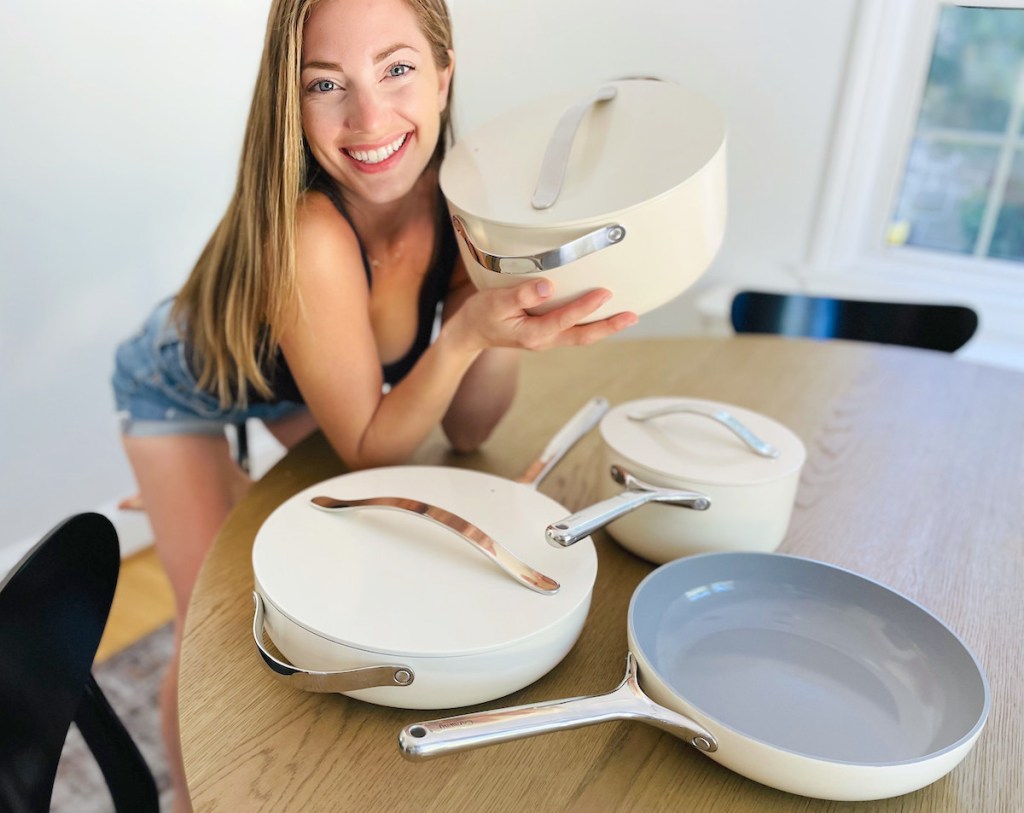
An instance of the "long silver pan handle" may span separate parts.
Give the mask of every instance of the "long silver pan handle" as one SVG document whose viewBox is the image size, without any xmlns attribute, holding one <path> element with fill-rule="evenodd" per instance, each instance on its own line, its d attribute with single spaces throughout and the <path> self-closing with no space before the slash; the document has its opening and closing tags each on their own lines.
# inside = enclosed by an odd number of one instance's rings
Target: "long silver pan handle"
<svg viewBox="0 0 1024 813">
<path fill-rule="evenodd" d="M 567 730 L 615 720 L 636 720 L 646 722 L 685 740 L 702 752 L 715 752 L 718 746 L 715 736 L 693 719 L 653 702 L 642 690 L 637 679 L 636 661 L 631 652 L 627 657 L 626 675 L 622 683 L 613 691 L 604 695 L 580 697 L 532 705 L 519 706 L 428 721 L 407 726 L 399 733 L 399 745 L 402 755 L 411 760 L 420 760 L 551 732 Z"/>
<path fill-rule="evenodd" d="M 420 515 L 454 533 L 485 556 L 518 583 L 536 592 L 547 595 L 554 595 L 561 588 L 558 582 L 531 567 L 473 523 L 445 509 L 417 500 L 400 497 L 381 497 L 362 499 L 339 499 L 326 496 L 318 496 L 311 499 L 313 505 L 325 511 L 333 511 L 367 508 L 382 508 Z"/>
<path fill-rule="evenodd" d="M 555 435 L 549 442 L 538 458 L 523 473 L 517 480 L 537 488 L 541 482 L 554 467 L 587 433 L 593 429 L 610 408 L 609 400 L 601 396 L 596 396 L 586 403 Z"/>
<path fill-rule="evenodd" d="M 553 249 L 529 255 L 499 255 L 490 253 L 479 247 L 470 237 L 464 221 L 457 215 L 452 215 L 454 229 L 465 245 L 470 255 L 477 264 L 490 271 L 510 275 L 520 275 L 553 270 L 620 242 L 626 237 L 626 230 L 621 224 L 615 223 L 605 225 Z"/>
<path fill-rule="evenodd" d="M 707 495 L 694 491 L 665 489 L 640 480 L 620 466 L 612 465 L 611 477 L 626 487 L 626 491 L 590 506 L 548 526 L 544 532 L 549 543 L 557 547 L 568 547 L 624 515 L 652 502 L 666 503 L 701 511 L 710 508 L 711 500 Z"/>
<path fill-rule="evenodd" d="M 556 201 L 560 194 L 571 152 L 579 126 L 587 112 L 597 104 L 614 99 L 617 94 L 617 88 L 611 84 L 601 88 L 594 94 L 574 104 L 563 113 L 552 134 L 542 162 L 537 184 L 531 202 L 534 209 L 542 210 L 551 207 Z"/>
<path fill-rule="evenodd" d="M 278 659 L 268 651 L 263 642 L 265 612 L 261 596 L 253 591 L 254 606 L 253 637 L 258 653 L 265 667 L 277 679 L 294 689 L 317 693 L 343 693 L 361 689 L 388 686 L 408 686 L 414 682 L 414 674 L 411 668 L 401 665 L 383 665 L 328 672 L 304 670 Z"/>
</svg>

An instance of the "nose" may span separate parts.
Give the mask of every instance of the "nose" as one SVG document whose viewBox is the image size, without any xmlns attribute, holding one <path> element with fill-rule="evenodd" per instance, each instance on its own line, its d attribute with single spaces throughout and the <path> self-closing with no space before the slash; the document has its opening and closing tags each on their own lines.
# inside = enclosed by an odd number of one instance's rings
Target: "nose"
<svg viewBox="0 0 1024 813">
<path fill-rule="evenodd" d="M 347 120 L 348 127 L 355 132 L 373 133 L 379 131 L 385 115 L 385 107 L 382 99 L 375 88 L 362 88 L 350 90 L 349 101 L 349 108 Z"/>
</svg>

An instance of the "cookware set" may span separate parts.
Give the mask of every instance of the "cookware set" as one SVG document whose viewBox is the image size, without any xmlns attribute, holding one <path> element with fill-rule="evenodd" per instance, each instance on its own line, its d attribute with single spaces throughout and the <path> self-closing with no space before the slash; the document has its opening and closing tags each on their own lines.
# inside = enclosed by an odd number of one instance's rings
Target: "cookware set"
<svg viewBox="0 0 1024 813">
<path fill-rule="evenodd" d="M 986 723 L 991 699 L 984 671 L 967 646 L 931 612 L 876 581 L 830 564 L 775 552 L 787 532 L 807 452 L 801 439 L 778 421 L 741 406 L 693 398 L 651 397 L 616 405 L 595 397 L 570 420 L 517 482 L 481 472 L 434 466 L 395 466 L 348 473 L 305 489 L 284 502 L 263 523 L 253 543 L 253 640 L 262 663 L 278 679 L 299 690 L 343 694 L 369 703 L 412 709 L 444 709 L 490 702 L 539 680 L 566 657 L 586 624 L 599 562 L 592 534 L 601 530 L 629 552 L 658 566 L 637 587 L 628 607 L 626 678 L 610 693 L 467 714 L 407 725 L 399 734 L 400 752 L 415 760 L 613 720 L 641 720 L 670 733 L 739 775 L 794 794 L 837 800 L 879 799 L 917 790 L 949 772 L 969 753 Z M 709 266 L 721 242 L 725 219 L 725 126 L 709 101 L 670 82 L 635 79 L 612 82 L 584 94 L 556 96 L 511 112 L 458 142 L 444 159 L 440 178 L 467 271 L 481 289 L 544 276 L 555 284 L 553 307 L 597 286 L 615 294 L 593 319 L 626 309 L 644 313 L 681 293 Z M 571 510 L 538 491 L 540 482 L 576 442 L 599 423 L 601 484 L 598 502 Z"/>
</svg>

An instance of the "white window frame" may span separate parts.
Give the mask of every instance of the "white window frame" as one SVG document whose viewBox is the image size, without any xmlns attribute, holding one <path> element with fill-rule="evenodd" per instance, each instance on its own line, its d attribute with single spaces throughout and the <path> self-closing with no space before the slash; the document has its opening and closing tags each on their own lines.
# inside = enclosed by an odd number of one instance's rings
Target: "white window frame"
<svg viewBox="0 0 1024 813">
<path fill-rule="evenodd" d="M 993 315 L 996 328 L 1024 339 L 1024 325 L 1016 324 L 1024 307 L 1024 263 L 929 250 L 911 246 L 885 247 L 884 238 L 900 186 L 930 64 L 931 53 L 941 7 L 950 5 L 1024 8 L 1024 0 L 860 0 L 837 121 L 817 217 L 805 266 L 795 270 L 806 287 L 876 288 L 882 292 L 897 288 L 931 300 L 955 300 L 973 304 Z M 1012 319 L 1008 307 L 1017 313 Z"/>
</svg>

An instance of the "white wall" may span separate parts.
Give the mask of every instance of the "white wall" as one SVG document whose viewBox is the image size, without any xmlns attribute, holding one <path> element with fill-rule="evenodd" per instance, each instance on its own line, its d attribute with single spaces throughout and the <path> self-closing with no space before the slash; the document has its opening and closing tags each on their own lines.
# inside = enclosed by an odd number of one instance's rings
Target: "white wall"
<svg viewBox="0 0 1024 813">
<path fill-rule="evenodd" d="M 127 0 L 38 0 L 0 5 L 0 337 L 0 513 L 5 519 L 0 548 L 41 532 L 72 511 L 89 509 L 133 491 L 131 474 L 120 449 L 108 382 L 115 343 L 128 334 L 153 304 L 179 287 L 222 210 L 231 188 L 269 0 L 173 0 L 161 4 Z M 729 222 L 725 245 L 707 280 L 735 271 L 767 277 L 806 257 L 857 0 L 776 0 L 772 4 L 740 0 L 635 0 L 628 4 L 582 0 L 457 0 L 454 5 L 457 54 L 457 122 L 464 131 L 531 97 L 627 75 L 658 74 L 691 86 L 721 104 L 729 124 Z M 633 335 L 675 332 L 694 322 L 687 298 L 646 316 Z M 655 133 L 639 150 L 671 149 L 672 134 Z"/>
<path fill-rule="evenodd" d="M 120 448 L 109 383 L 114 345 L 133 330 L 150 306 L 179 287 L 225 205 L 230 191 L 270 0 L 176 0 L 160 3 L 119 0 L 35 0 L 0 5 L 0 246 L 0 457 L 0 515 L 4 517 L 0 546 L 46 529 L 70 512 L 87 509 L 134 490 L 131 474 Z"/>
</svg>

